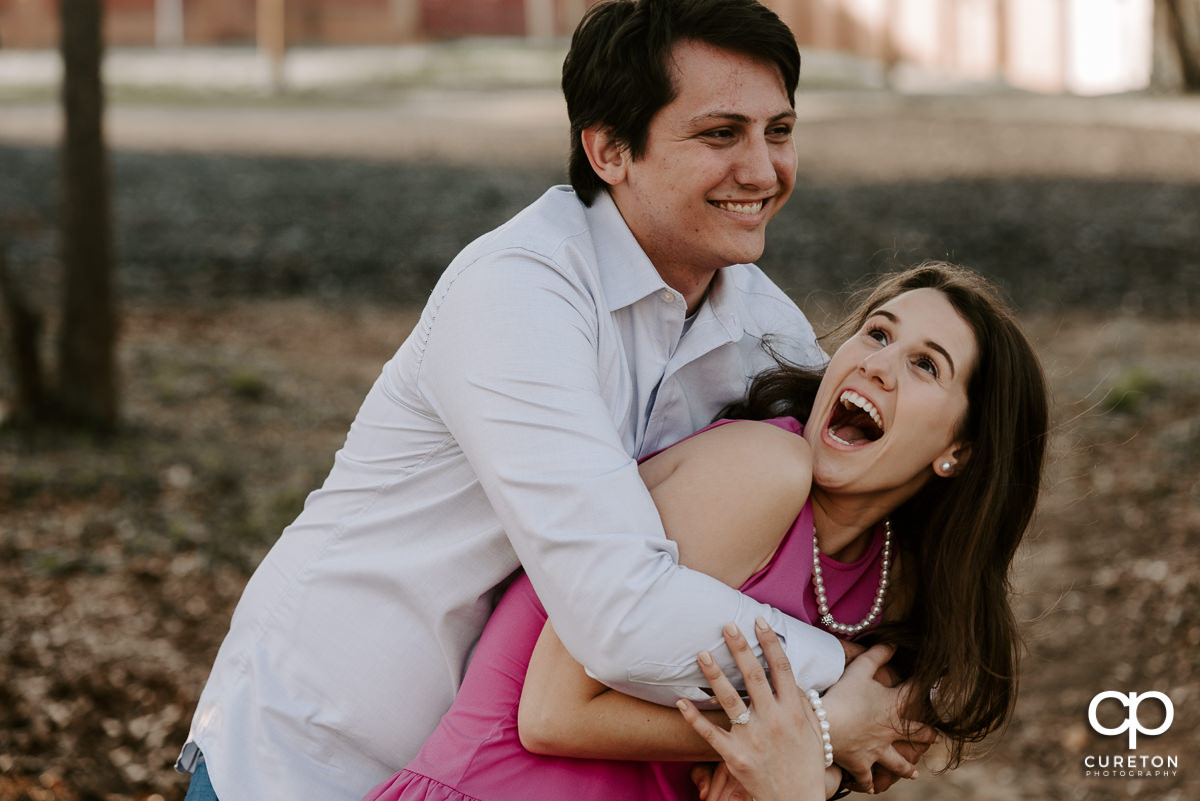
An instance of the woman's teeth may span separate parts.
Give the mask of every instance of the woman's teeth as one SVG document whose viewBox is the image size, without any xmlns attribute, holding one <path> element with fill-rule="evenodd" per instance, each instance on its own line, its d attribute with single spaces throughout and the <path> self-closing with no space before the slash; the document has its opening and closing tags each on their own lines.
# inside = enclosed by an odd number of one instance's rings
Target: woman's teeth
<svg viewBox="0 0 1200 801">
<path fill-rule="evenodd" d="M 883 421 L 881 416 L 875 406 L 868 400 L 852 390 L 846 390 L 839 399 L 845 408 L 857 407 L 867 414 L 879 429 L 881 433 L 884 429 Z"/>
</svg>

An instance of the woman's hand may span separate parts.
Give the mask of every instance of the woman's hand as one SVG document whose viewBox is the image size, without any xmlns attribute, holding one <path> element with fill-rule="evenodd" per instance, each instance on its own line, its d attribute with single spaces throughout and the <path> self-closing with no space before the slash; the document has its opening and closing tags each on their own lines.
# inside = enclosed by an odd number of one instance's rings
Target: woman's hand
<svg viewBox="0 0 1200 801">
<path fill-rule="evenodd" d="M 699 801 L 755 801 L 746 789 L 730 774 L 724 762 L 694 764 L 690 772 L 690 777 L 697 788 Z M 832 798 L 842 786 L 843 772 L 837 765 L 825 769 L 825 798 Z M 881 784 L 877 777 L 875 785 Z"/>
<path fill-rule="evenodd" d="M 849 773 L 856 789 L 869 793 L 875 791 L 872 767 L 876 765 L 897 776 L 907 778 L 917 778 L 916 762 L 922 749 L 898 748 L 899 740 L 927 746 L 936 739 L 936 732 L 929 727 L 902 718 L 902 710 L 906 707 L 908 687 L 904 684 L 890 688 L 878 680 L 876 674 L 882 670 L 894 651 L 890 646 L 877 645 L 852 660 L 840 680 L 827 691 L 824 702 L 830 724 L 835 761 Z"/>
<path fill-rule="evenodd" d="M 729 624 L 724 631 L 725 640 L 744 679 L 750 699 L 750 721 L 724 730 L 703 717 L 690 701 L 680 700 L 678 705 L 685 718 L 723 759 L 729 771 L 756 801 L 822 801 L 825 797 L 825 774 L 823 745 L 817 718 L 808 700 L 792 679 L 792 670 L 779 641 L 763 619 L 756 622 L 756 632 L 771 672 L 779 685 L 774 692 L 762 666 L 754 656 L 748 643 L 735 626 Z M 733 720 L 748 712 L 746 704 L 709 654 L 705 652 L 699 656 L 699 664 L 724 712 Z"/>
</svg>

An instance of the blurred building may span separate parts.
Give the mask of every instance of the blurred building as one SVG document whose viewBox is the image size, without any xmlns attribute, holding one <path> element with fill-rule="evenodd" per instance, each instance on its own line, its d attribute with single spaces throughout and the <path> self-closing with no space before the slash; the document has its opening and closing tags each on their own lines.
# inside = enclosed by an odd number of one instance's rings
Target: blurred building
<svg viewBox="0 0 1200 801">
<path fill-rule="evenodd" d="M 1135 90 L 1147 86 L 1151 68 L 1153 0 L 764 0 L 790 24 L 802 46 L 851 53 L 878 63 L 883 69 L 914 68 L 953 79 L 996 81 L 1035 91 L 1090 94 Z M 567 35 L 592 0 L 284 0 L 286 39 L 289 45 L 341 46 L 395 44 L 463 36 L 494 35 L 550 38 Z M 104 0 L 106 7 L 106 39 L 112 47 L 191 46 L 255 43 L 258 0 Z M 56 45 L 58 0 L 0 0 L 0 48 L 44 48 Z"/>
</svg>

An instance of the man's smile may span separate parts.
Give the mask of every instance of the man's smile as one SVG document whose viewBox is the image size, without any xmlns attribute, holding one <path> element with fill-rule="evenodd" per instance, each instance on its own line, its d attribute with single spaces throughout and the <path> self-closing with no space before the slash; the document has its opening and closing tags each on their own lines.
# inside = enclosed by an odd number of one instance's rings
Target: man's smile
<svg viewBox="0 0 1200 801">
<path fill-rule="evenodd" d="M 723 210 L 738 214 L 753 215 L 760 213 L 764 205 L 764 201 L 760 199 L 753 201 L 707 201 L 712 205 Z"/>
</svg>

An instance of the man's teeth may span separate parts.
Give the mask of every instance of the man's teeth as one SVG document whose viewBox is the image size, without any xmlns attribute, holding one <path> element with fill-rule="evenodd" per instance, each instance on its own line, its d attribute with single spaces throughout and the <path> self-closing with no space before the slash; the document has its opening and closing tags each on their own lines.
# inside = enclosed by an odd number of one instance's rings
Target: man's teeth
<svg viewBox="0 0 1200 801">
<path fill-rule="evenodd" d="M 743 203 L 728 201 L 714 201 L 713 203 L 719 208 L 736 213 L 751 215 L 759 213 L 762 209 L 764 203 L 760 200 L 755 202 Z"/>
<path fill-rule="evenodd" d="M 840 402 L 847 408 L 855 406 L 867 413 L 875 424 L 879 428 L 880 432 L 884 431 L 884 426 L 882 418 L 875 406 L 868 400 L 852 390 L 846 390 L 840 398 Z"/>
</svg>

